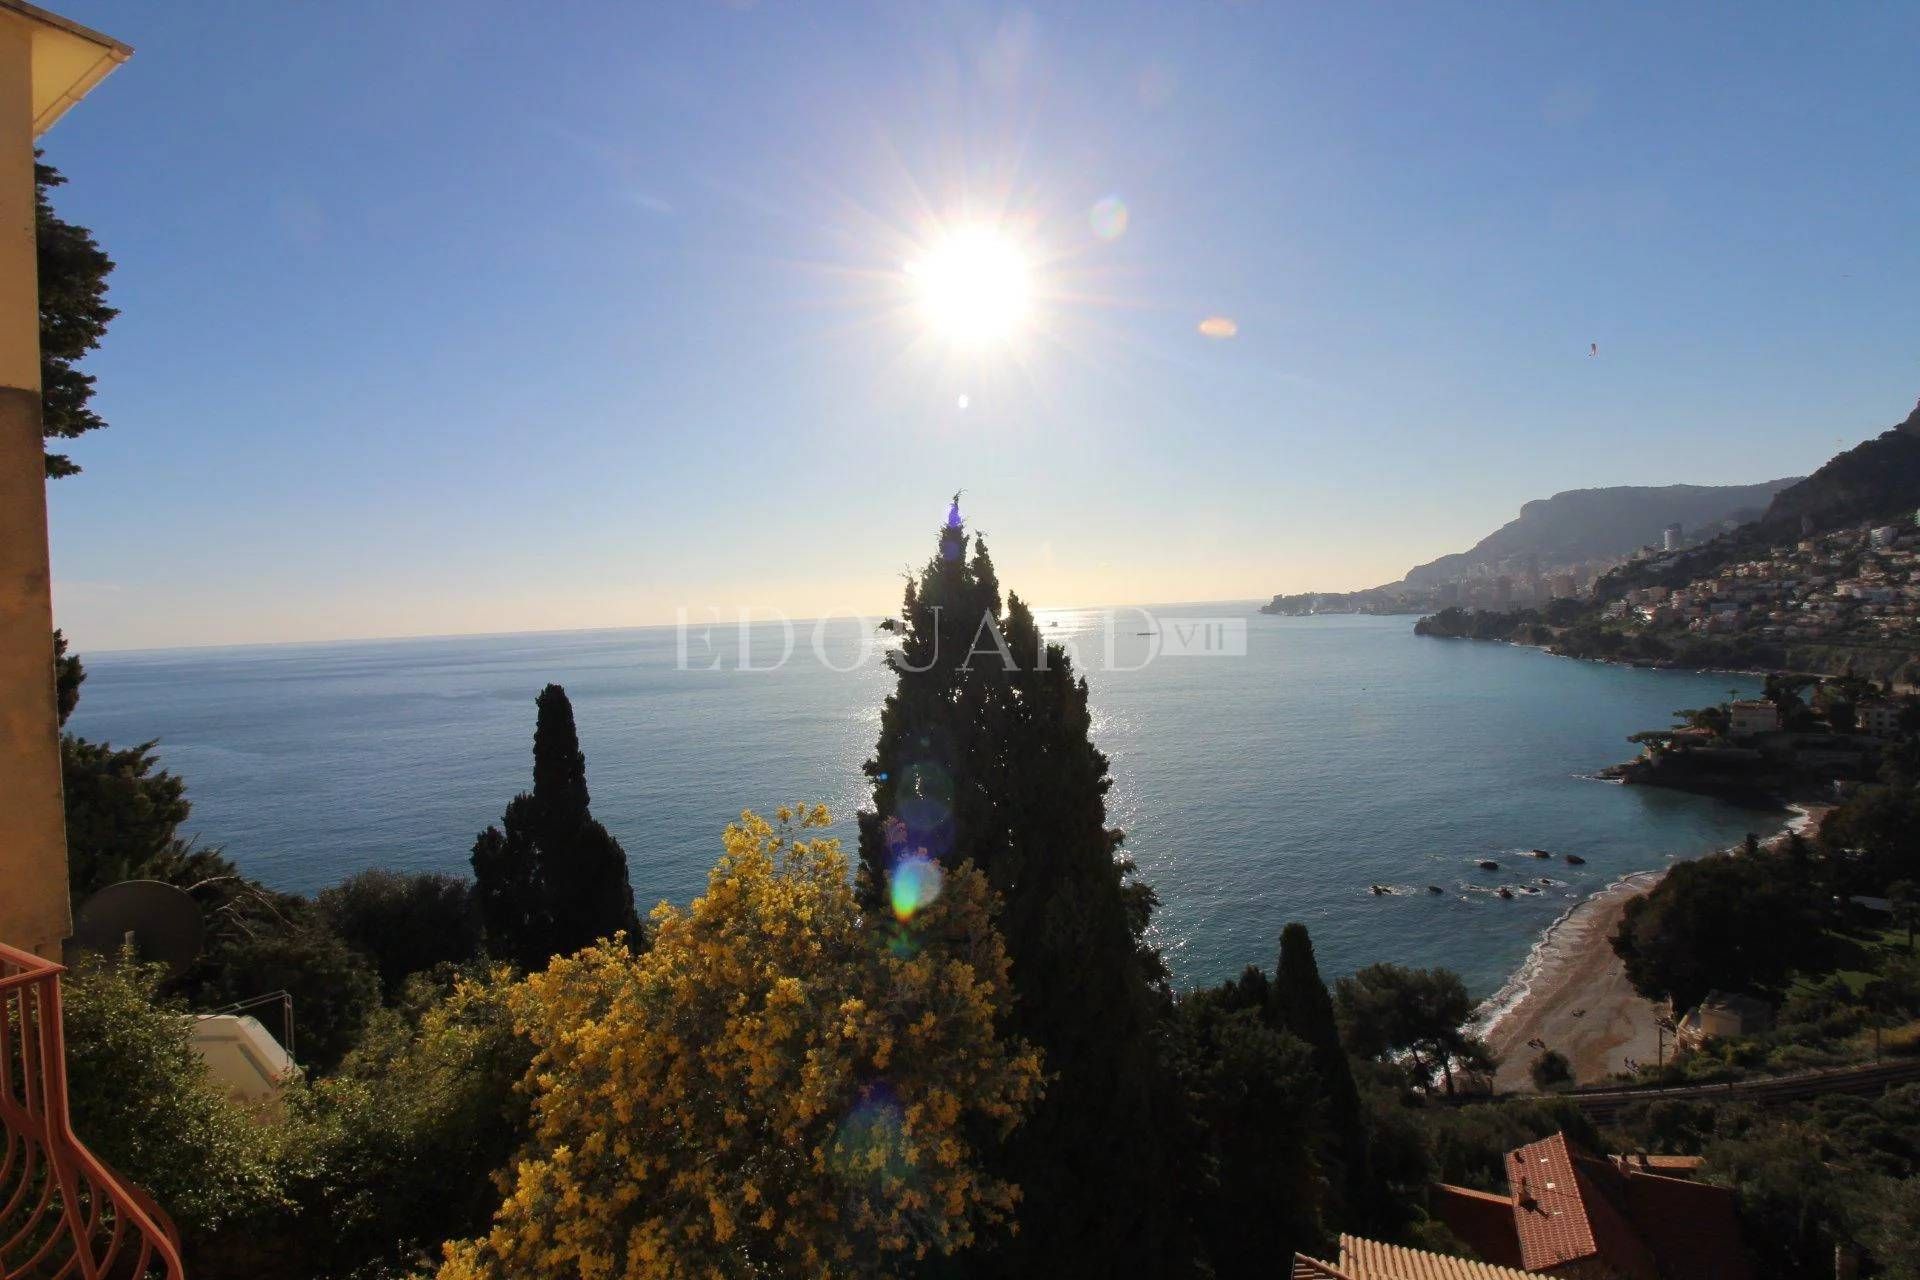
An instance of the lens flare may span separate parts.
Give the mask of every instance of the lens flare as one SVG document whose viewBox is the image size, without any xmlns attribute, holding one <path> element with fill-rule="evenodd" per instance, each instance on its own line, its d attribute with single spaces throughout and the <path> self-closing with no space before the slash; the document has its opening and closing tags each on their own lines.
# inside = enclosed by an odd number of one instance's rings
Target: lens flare
<svg viewBox="0 0 1920 1280">
<path fill-rule="evenodd" d="M 1238 332 L 1238 324 L 1229 317 L 1215 315 L 1204 319 L 1197 325 L 1198 333 L 1210 339 L 1221 340 L 1234 338 Z"/>
<path fill-rule="evenodd" d="M 896 862 L 890 874 L 890 902 L 896 918 L 904 923 L 936 901 L 942 886 L 942 874 L 939 864 L 921 853 L 914 853 Z"/>
<path fill-rule="evenodd" d="M 954 837 L 953 806 L 954 788 L 951 776 L 933 760 L 917 760 L 902 768 L 895 786 L 897 833 L 889 838 L 889 851 L 895 861 L 913 854 L 937 859 L 952 850 Z M 959 554 L 959 539 L 950 535 L 942 544 L 956 559 Z"/>
<path fill-rule="evenodd" d="M 827 1151 L 828 1164 L 841 1179 L 856 1183 L 908 1177 L 914 1172 L 902 1157 L 904 1119 L 902 1109 L 885 1082 L 874 1082 L 865 1088 L 835 1132 Z"/>
<path fill-rule="evenodd" d="M 1109 195 L 1094 204 L 1089 213 L 1089 221 L 1095 236 L 1104 241 L 1110 242 L 1118 240 L 1127 231 L 1130 215 L 1128 207 L 1118 195 Z"/>
</svg>

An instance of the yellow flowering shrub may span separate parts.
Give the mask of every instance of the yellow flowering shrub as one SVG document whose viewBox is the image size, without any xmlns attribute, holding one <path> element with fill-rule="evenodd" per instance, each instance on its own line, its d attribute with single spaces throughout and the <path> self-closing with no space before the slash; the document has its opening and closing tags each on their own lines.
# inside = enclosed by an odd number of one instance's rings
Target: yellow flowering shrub
<svg viewBox="0 0 1920 1280">
<path fill-rule="evenodd" d="M 778 827 L 748 812 L 728 830 L 705 894 L 684 911 L 661 905 L 650 950 L 636 957 L 618 943 L 589 948 L 526 980 L 511 997 L 514 1016 L 539 1049 L 525 1084 L 534 1097 L 533 1140 L 502 1179 L 506 1198 L 487 1237 L 449 1244 L 439 1280 L 598 1280 L 603 1277 L 862 1276 L 891 1274 L 908 1260 L 952 1252 L 1009 1223 L 1019 1191 L 982 1170 L 974 1136 L 1012 1130 L 1040 1092 L 1038 1054 L 997 1032 L 1008 989 L 1006 952 L 990 920 L 990 890 L 970 866 L 948 873 L 933 891 L 920 883 L 895 920 L 862 920 L 838 841 L 806 834 L 828 823 L 825 808 L 778 813 Z"/>
</svg>

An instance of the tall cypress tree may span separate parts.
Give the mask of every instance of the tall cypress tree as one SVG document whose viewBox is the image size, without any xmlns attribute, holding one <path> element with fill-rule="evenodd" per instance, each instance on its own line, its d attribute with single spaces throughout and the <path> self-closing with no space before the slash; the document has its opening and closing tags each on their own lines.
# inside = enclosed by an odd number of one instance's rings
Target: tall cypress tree
<svg viewBox="0 0 1920 1280">
<path fill-rule="evenodd" d="M 965 531 L 956 504 L 939 536 L 938 552 L 905 591 L 902 646 L 891 660 L 898 681 L 883 710 L 880 740 L 867 768 L 875 806 L 860 815 L 861 893 L 870 910 L 884 910 L 892 867 L 918 855 L 953 865 L 970 858 L 1002 899 L 999 920 L 1012 963 L 1013 1029 L 1043 1049 L 1049 1081 L 1042 1104 L 1001 1153 L 1005 1172 L 1023 1188 L 1019 1232 L 1009 1244 L 975 1260 L 970 1271 L 1026 1276 L 1178 1275 L 1188 1266 L 1193 1246 L 1174 1193 L 1186 1116 L 1162 1044 L 1170 1003 L 1164 966 L 1144 935 L 1154 901 L 1149 889 L 1129 881 L 1119 831 L 1106 826 L 1107 759 L 1091 743 L 1087 688 L 1059 646 L 1045 643 L 1027 607 L 1015 597 L 1003 603 L 985 542 Z"/>
<path fill-rule="evenodd" d="M 1342 1169 L 1342 1196 L 1346 1225 L 1359 1226 L 1371 1214 L 1371 1176 L 1365 1118 L 1349 1060 L 1341 1043 L 1330 994 L 1319 973 L 1311 939 L 1304 923 L 1290 922 L 1283 928 L 1271 999 L 1273 1016 L 1278 1025 L 1304 1041 L 1311 1051 L 1326 1108 L 1326 1129 L 1331 1155 Z"/>
<path fill-rule="evenodd" d="M 496 957 L 512 961 L 527 970 L 542 968 L 552 953 L 546 948 L 550 930 L 537 876 L 537 855 L 531 795 L 523 793 L 508 803 L 500 825 L 490 825 L 477 836 L 470 857 L 476 883 L 476 897 L 487 947 Z"/>
<path fill-rule="evenodd" d="M 107 424 L 90 406 L 95 378 L 78 370 L 76 363 L 97 346 L 117 311 L 106 304 L 106 279 L 115 266 L 86 228 L 64 221 L 54 211 L 47 193 L 67 180 L 51 166 L 39 162 L 36 151 L 35 182 L 37 272 L 39 296 L 43 434 L 47 440 L 72 438 Z M 76 474 L 82 469 L 64 454 L 45 452 L 45 473 L 48 479 Z"/>
<path fill-rule="evenodd" d="M 635 946 L 644 942 L 632 895 L 624 850 L 604 826 L 591 817 L 585 767 L 570 701 L 561 685 L 548 684 L 538 697 L 534 752 L 534 789 L 511 800 L 499 826 L 490 826 L 478 836 L 471 855 L 483 923 L 491 948 L 528 969 L 543 968 L 552 955 L 567 954 L 624 929 Z"/>
</svg>

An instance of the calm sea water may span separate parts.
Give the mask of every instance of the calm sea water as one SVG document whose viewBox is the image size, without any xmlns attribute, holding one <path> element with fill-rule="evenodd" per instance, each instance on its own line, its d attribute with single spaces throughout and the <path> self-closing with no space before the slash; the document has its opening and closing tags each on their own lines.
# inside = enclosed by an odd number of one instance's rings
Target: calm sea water
<svg viewBox="0 0 1920 1280">
<path fill-rule="evenodd" d="M 1251 962 L 1270 964 L 1284 922 L 1306 920 L 1330 976 L 1376 960 L 1455 967 L 1481 995 L 1500 986 L 1555 916 L 1613 879 L 1777 827 L 1780 818 L 1676 793 L 1606 784 L 1589 775 L 1632 753 L 1626 734 L 1666 724 L 1669 712 L 1755 688 L 1743 677 L 1634 670 L 1557 659 L 1524 647 L 1415 638 L 1409 618 L 1270 618 L 1237 605 L 1155 609 L 1159 622 L 1089 611 L 1041 614 L 1049 635 L 1075 646 L 1093 688 L 1097 741 L 1113 760 L 1110 814 L 1160 898 L 1159 937 L 1183 985 L 1219 980 Z M 846 819 L 865 798 L 859 766 L 873 746 L 888 678 L 875 653 L 858 663 L 866 630 L 848 619 L 826 627 L 821 664 L 802 625 L 792 659 L 777 670 L 741 671 L 732 630 L 692 640 L 686 671 L 673 628 L 84 655 L 90 675 L 72 730 L 121 744 L 158 737 L 162 761 L 186 779 L 194 811 L 187 828 L 272 886 L 309 892 L 366 867 L 464 871 L 473 838 L 529 780 L 534 696 L 548 680 L 565 684 L 576 708 L 596 814 L 627 848 L 638 896 L 684 902 L 700 892 L 726 822 L 743 810 L 818 799 Z M 1249 631 L 1246 657 L 1149 657 L 1139 631 L 1200 615 L 1244 618 Z M 765 625 L 750 633 L 749 657 L 764 667 L 780 656 L 782 636 Z M 1523 856 L 1533 846 L 1584 855 L 1584 868 Z M 1544 877 L 1556 882 L 1508 902 L 1491 891 Z M 1474 868 L 1483 857 L 1503 863 L 1498 875 Z M 1410 892 L 1376 897 L 1375 882 Z"/>
</svg>

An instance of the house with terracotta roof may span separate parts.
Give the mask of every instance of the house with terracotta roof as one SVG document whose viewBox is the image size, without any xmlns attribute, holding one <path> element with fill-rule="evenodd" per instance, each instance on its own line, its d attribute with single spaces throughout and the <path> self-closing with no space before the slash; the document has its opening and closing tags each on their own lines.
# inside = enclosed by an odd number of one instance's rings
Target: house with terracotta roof
<svg viewBox="0 0 1920 1280">
<path fill-rule="evenodd" d="M 1688 1280 L 1709 1276 L 1729 1280 L 1749 1280 L 1752 1274 L 1742 1242 L 1732 1192 L 1678 1176 L 1681 1166 L 1662 1168 L 1649 1159 L 1605 1159 L 1588 1153 L 1557 1134 L 1508 1153 L 1505 1163 L 1509 1189 L 1505 1196 L 1440 1183 L 1430 1190 L 1429 1208 L 1454 1234 L 1491 1265 L 1576 1280 Z"/>
<path fill-rule="evenodd" d="M 1529 1273 L 1502 1266 L 1344 1235 L 1340 1237 L 1338 1262 L 1326 1262 L 1296 1254 L 1291 1274 L 1292 1280 L 1533 1280 Z"/>
</svg>

